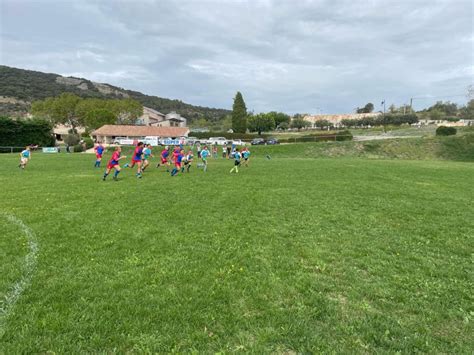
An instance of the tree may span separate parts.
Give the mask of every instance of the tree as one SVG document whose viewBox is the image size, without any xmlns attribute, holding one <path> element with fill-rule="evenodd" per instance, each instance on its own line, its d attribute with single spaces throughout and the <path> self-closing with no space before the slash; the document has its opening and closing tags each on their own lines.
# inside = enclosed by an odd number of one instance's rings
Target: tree
<svg viewBox="0 0 474 355">
<path fill-rule="evenodd" d="M 434 105 L 427 109 L 430 112 L 436 110 L 441 112 L 444 113 L 444 116 L 453 116 L 457 115 L 458 111 L 458 108 L 456 103 L 451 103 L 450 101 L 442 102 L 444 101 L 439 101 Z"/>
<path fill-rule="evenodd" d="M 374 107 L 373 103 L 368 102 L 363 108 L 357 108 L 356 111 L 358 113 L 369 113 L 373 112 L 374 108 Z"/>
<path fill-rule="evenodd" d="M 266 131 L 270 131 L 274 129 L 275 127 L 275 121 L 272 114 L 271 114 L 259 113 L 261 114 L 253 115 L 249 115 L 247 121 L 247 123 L 249 131 L 253 132 L 257 132 L 260 136 L 262 132 Z"/>
<path fill-rule="evenodd" d="M 241 93 L 237 92 L 234 100 L 232 114 L 232 128 L 235 133 L 245 133 L 247 128 L 247 109 Z"/>
<path fill-rule="evenodd" d="M 461 112 L 461 118 L 466 119 L 474 119 L 474 99 L 471 99 L 468 103 L 466 107 L 464 107 L 460 110 Z"/>
<path fill-rule="evenodd" d="M 298 130 L 302 128 L 308 127 L 311 123 L 307 121 L 300 117 L 296 117 L 298 118 L 295 118 L 291 121 L 290 126 L 292 128 L 297 128 Z"/>
<path fill-rule="evenodd" d="M 109 100 L 108 102 L 107 109 L 114 113 L 117 118 L 117 122 L 120 124 L 134 124 L 138 118 L 143 114 L 143 106 L 137 101 L 133 99 L 124 99 L 120 100 Z"/>
<path fill-rule="evenodd" d="M 104 125 L 109 124 L 114 124 L 116 121 L 116 117 L 113 113 L 106 109 L 94 109 L 88 112 L 84 120 L 84 126 L 90 129 L 95 129 L 99 128 Z"/>
<path fill-rule="evenodd" d="M 281 127 L 279 126 L 283 123 L 285 123 L 289 124 L 290 120 L 290 116 L 284 113 L 272 111 L 266 114 L 266 115 L 272 118 L 276 127 Z"/>
<path fill-rule="evenodd" d="M 318 120 L 314 122 L 315 127 L 317 127 L 322 129 L 325 128 L 334 126 L 332 124 L 332 123 L 327 120 Z"/>
<path fill-rule="evenodd" d="M 34 103 L 32 106 L 32 114 L 48 118 L 52 123 L 56 124 L 60 123 L 70 125 L 75 129 L 79 124 L 78 118 L 76 114 L 76 107 L 82 98 L 70 93 L 64 93 L 56 98 L 48 98 L 38 103 Z"/>
</svg>

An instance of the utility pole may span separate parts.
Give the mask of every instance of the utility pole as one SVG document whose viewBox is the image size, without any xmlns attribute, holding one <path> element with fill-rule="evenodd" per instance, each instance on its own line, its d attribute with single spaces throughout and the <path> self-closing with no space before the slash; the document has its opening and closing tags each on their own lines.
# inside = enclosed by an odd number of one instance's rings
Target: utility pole
<svg viewBox="0 0 474 355">
<path fill-rule="evenodd" d="M 413 112 L 412 104 L 413 102 L 413 98 L 414 97 L 410 98 L 410 113 Z"/>
</svg>

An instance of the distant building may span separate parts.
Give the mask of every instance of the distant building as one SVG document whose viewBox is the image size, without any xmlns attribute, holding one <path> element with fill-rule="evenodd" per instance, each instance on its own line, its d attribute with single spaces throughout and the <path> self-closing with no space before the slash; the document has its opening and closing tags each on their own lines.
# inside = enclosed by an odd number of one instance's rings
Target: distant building
<svg viewBox="0 0 474 355">
<path fill-rule="evenodd" d="M 156 110 L 147 107 L 143 107 L 143 114 L 137 120 L 137 124 L 146 126 L 165 127 L 187 127 L 187 119 L 183 117 L 179 114 L 173 111 L 167 114 L 164 114 Z"/>
<path fill-rule="evenodd" d="M 105 125 L 92 132 L 92 136 L 98 141 L 109 144 L 114 142 L 117 137 L 124 137 L 139 140 L 149 136 L 167 137 L 176 138 L 186 136 L 190 133 L 188 127 L 165 127 L 126 125 Z"/>
<path fill-rule="evenodd" d="M 72 126 L 68 125 L 59 124 L 55 126 L 54 126 L 53 130 L 56 140 L 60 141 L 64 141 L 64 136 L 68 135 L 70 130 L 72 130 Z M 76 130 L 79 135 L 83 134 L 85 132 L 85 128 L 83 127 L 76 127 Z"/>
<path fill-rule="evenodd" d="M 330 114 L 308 115 L 304 117 L 304 121 L 310 122 L 312 127 L 315 127 L 315 122 L 325 120 L 330 122 L 335 127 L 341 126 L 341 121 L 346 119 L 353 120 L 357 120 L 366 117 L 370 117 L 375 118 L 381 115 L 380 111 L 375 113 L 371 113 L 351 114 Z"/>
</svg>

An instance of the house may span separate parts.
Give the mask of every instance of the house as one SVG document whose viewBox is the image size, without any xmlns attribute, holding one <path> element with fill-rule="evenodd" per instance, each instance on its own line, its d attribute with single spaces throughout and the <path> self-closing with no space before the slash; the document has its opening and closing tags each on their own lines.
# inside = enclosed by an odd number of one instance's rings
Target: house
<svg viewBox="0 0 474 355">
<path fill-rule="evenodd" d="M 315 127 L 315 122 L 323 120 L 329 121 L 335 128 L 341 126 L 341 121 L 347 119 L 356 120 L 367 117 L 375 118 L 381 115 L 378 111 L 377 113 L 373 113 L 351 114 L 329 114 L 309 115 L 305 116 L 303 120 L 310 122 L 312 127 Z"/>
<path fill-rule="evenodd" d="M 187 119 L 183 117 L 179 114 L 173 111 L 167 114 L 164 114 L 156 110 L 147 107 L 143 107 L 143 113 L 137 120 L 137 124 L 146 126 L 167 127 L 187 127 Z"/>
<path fill-rule="evenodd" d="M 98 141 L 109 144 L 114 142 L 115 138 L 120 137 L 126 137 L 138 140 L 148 136 L 169 137 L 174 138 L 188 136 L 190 130 L 186 127 L 143 126 L 123 125 L 104 125 L 90 134 Z"/>
<path fill-rule="evenodd" d="M 60 141 L 64 141 L 64 136 L 70 134 L 70 130 L 72 130 L 72 126 L 69 125 L 59 124 L 55 126 L 54 126 L 53 130 L 56 140 Z M 86 132 L 84 127 L 76 127 L 76 132 L 80 135 Z"/>
</svg>

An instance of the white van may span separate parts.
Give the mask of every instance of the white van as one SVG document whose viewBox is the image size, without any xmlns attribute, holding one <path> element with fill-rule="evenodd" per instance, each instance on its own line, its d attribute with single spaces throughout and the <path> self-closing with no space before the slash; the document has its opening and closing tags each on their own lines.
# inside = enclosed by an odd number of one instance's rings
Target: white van
<svg viewBox="0 0 474 355">
<path fill-rule="evenodd" d="M 208 141 L 208 144 L 211 145 L 223 145 L 227 144 L 227 139 L 224 137 L 210 137 Z"/>
</svg>

